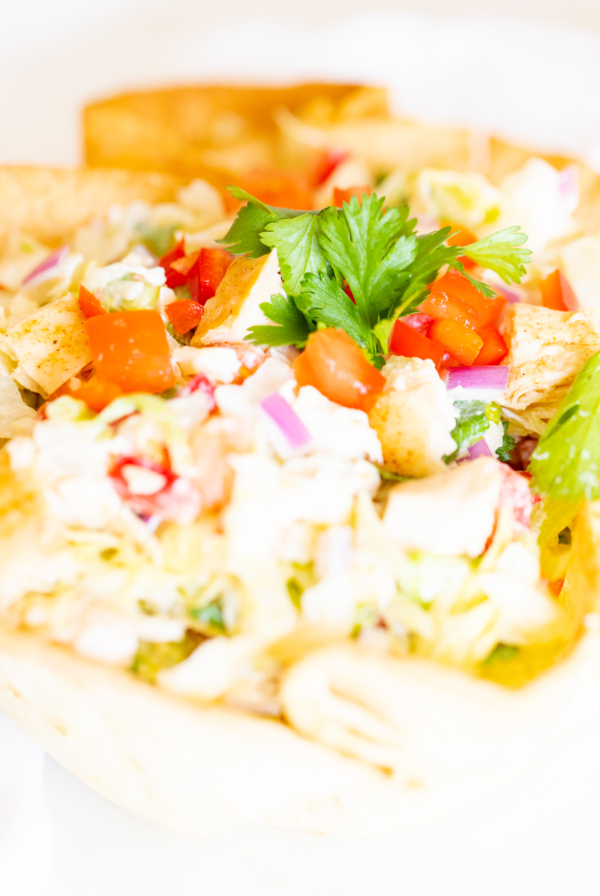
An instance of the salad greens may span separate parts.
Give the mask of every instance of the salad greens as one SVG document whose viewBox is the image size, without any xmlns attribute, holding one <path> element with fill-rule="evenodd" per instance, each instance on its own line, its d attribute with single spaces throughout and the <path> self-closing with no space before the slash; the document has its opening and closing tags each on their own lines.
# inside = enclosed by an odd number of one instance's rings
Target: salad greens
<svg viewBox="0 0 600 896">
<path fill-rule="evenodd" d="M 532 455 L 530 468 L 536 487 L 549 501 L 578 503 L 581 499 L 594 500 L 600 498 L 600 351 L 589 359 L 578 375 Z"/>
<path fill-rule="evenodd" d="M 342 328 L 357 341 L 380 367 L 387 349 L 387 340 L 395 319 L 416 309 L 425 296 L 428 285 L 443 266 L 450 265 L 460 271 L 485 295 L 493 295 L 493 290 L 467 273 L 459 259 L 462 255 L 495 272 L 507 282 L 520 282 L 531 252 L 522 247 L 527 238 L 518 227 L 511 227 L 470 245 L 449 247 L 445 244 L 452 231 L 450 226 L 425 235 L 416 235 L 416 219 L 410 219 L 407 205 L 384 209 L 384 197 L 364 195 L 361 202 L 354 196 L 340 208 L 329 207 L 319 211 L 290 210 L 269 206 L 239 188 L 229 187 L 232 196 L 247 203 L 239 212 L 227 235 L 220 241 L 236 254 L 247 254 L 255 259 L 277 248 L 287 300 L 278 297 L 260 306 L 272 324 L 251 328 L 248 339 L 257 344 L 304 346 L 309 334 L 320 325 Z"/>
<path fill-rule="evenodd" d="M 463 451 L 476 443 L 483 437 L 491 422 L 496 423 L 500 422 L 501 416 L 501 407 L 495 402 L 488 404 L 480 400 L 463 400 L 454 402 L 454 406 L 458 409 L 460 413 L 451 435 L 458 447 L 452 454 L 444 456 L 445 463 L 450 463 Z M 503 420 L 504 434 L 502 445 L 496 450 L 496 456 L 504 462 L 508 462 L 515 444 L 514 438 L 507 433 L 508 423 Z"/>
</svg>

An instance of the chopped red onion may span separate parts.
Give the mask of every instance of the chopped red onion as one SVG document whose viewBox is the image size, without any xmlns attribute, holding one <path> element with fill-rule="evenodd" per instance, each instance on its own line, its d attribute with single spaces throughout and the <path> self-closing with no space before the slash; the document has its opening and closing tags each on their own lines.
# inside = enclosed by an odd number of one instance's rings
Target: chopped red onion
<svg viewBox="0 0 600 896">
<path fill-rule="evenodd" d="M 490 365 L 481 366 L 449 368 L 446 383 L 448 390 L 460 387 L 473 389 L 505 390 L 510 372 L 508 366 Z"/>
<path fill-rule="evenodd" d="M 469 458 L 473 460 L 479 457 L 493 457 L 492 453 L 485 439 L 483 438 L 469 447 L 468 450 Z"/>
<path fill-rule="evenodd" d="M 280 393 L 274 392 L 261 401 L 262 408 L 276 424 L 286 438 L 292 448 L 298 448 L 310 442 L 312 437 L 302 421 L 290 405 Z"/>
<path fill-rule="evenodd" d="M 21 285 L 31 287 L 36 286 L 48 280 L 58 276 L 57 271 L 69 254 L 69 247 L 64 247 L 52 253 L 40 264 L 33 269 L 23 280 Z"/>
<path fill-rule="evenodd" d="M 571 214 L 576 210 L 579 203 L 579 181 L 578 170 L 575 165 L 570 165 L 558 173 L 559 183 L 559 193 L 566 211 Z"/>
<path fill-rule="evenodd" d="M 522 301 L 521 296 L 515 291 L 509 288 L 502 285 L 494 285 L 494 288 L 506 299 L 509 304 L 517 303 Z"/>
</svg>

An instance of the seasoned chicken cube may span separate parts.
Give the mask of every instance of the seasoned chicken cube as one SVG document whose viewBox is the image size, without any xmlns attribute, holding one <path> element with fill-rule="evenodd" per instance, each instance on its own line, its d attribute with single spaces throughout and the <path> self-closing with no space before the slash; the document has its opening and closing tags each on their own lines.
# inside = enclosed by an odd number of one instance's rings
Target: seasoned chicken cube
<svg viewBox="0 0 600 896">
<path fill-rule="evenodd" d="M 10 329 L 7 334 L 7 341 L 18 360 L 20 367 L 48 394 L 52 393 L 91 362 L 92 358 L 84 325 L 85 320 L 76 297 L 70 294 L 44 307 Z"/>
<path fill-rule="evenodd" d="M 496 510 L 500 502 L 503 476 L 501 463 L 491 458 L 484 457 L 455 467 L 446 473 L 416 481 L 400 483 L 391 488 L 384 517 L 384 527 L 397 545 L 404 550 L 421 550 L 446 556 L 465 555 L 475 558 L 482 553 L 494 526 Z"/>
<path fill-rule="evenodd" d="M 588 309 L 574 313 L 558 311 L 541 307 L 519 303 L 512 306 L 505 333 L 509 347 L 509 352 L 506 362 L 509 367 L 510 373 L 502 405 L 515 410 L 524 409 L 535 403 L 550 402 L 562 397 L 587 360 L 600 348 L 600 310 Z"/>
<path fill-rule="evenodd" d="M 285 294 L 280 273 L 277 253 L 275 249 L 267 255 L 254 259 L 243 257 L 236 259 L 229 267 L 213 298 L 209 299 L 204 307 L 204 314 L 192 340 L 192 347 L 219 343 L 243 343 L 250 327 L 254 325 L 271 324 L 260 308 L 260 304 L 269 302 L 273 294 Z"/>
<path fill-rule="evenodd" d="M 386 385 L 369 414 L 369 422 L 378 434 L 382 446 L 385 466 L 392 471 L 405 476 L 419 477 L 443 471 L 447 468 L 442 458 L 456 451 L 456 443 L 450 434 L 455 424 L 456 418 L 452 400 L 438 374 L 432 361 L 415 358 L 392 357 L 381 370 L 386 379 Z"/>
</svg>

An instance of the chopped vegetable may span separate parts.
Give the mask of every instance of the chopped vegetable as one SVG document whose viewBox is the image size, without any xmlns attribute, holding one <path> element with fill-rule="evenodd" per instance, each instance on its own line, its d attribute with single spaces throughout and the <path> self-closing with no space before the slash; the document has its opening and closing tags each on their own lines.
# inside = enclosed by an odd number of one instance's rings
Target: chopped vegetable
<svg viewBox="0 0 600 896">
<path fill-rule="evenodd" d="M 413 312 L 425 296 L 427 287 L 444 265 L 452 265 L 471 291 L 492 299 L 484 308 L 473 298 L 470 304 L 478 326 L 488 325 L 496 320 L 503 303 L 487 285 L 471 278 L 458 259 L 463 255 L 496 272 L 507 282 L 520 282 L 530 251 L 521 247 L 527 238 L 515 226 L 467 246 L 450 246 L 445 244 L 451 232 L 450 226 L 423 236 L 415 235 L 416 220 L 409 220 L 407 206 L 384 210 L 384 199 L 372 194 L 364 197 L 361 204 L 355 195 L 339 209 L 330 207 L 317 213 L 270 206 L 238 188 L 230 188 L 232 195 L 247 202 L 222 242 L 234 252 L 256 258 L 266 253 L 268 247 L 277 249 L 285 287 L 290 299 L 306 320 L 305 333 L 322 323 L 327 327 L 342 328 L 372 356 L 385 354 L 393 325 L 398 317 Z M 268 338 L 280 339 L 275 328 L 261 328 L 260 338 L 253 330 L 247 338 L 258 344 L 269 344 Z M 276 320 L 266 304 L 261 308 L 267 317 Z"/>
<path fill-rule="evenodd" d="M 431 359 L 439 370 L 444 352 L 442 347 L 423 335 L 416 329 L 408 325 L 402 320 L 396 320 L 390 340 L 390 350 L 393 354 L 408 357 L 416 357 L 424 359 Z"/>
<path fill-rule="evenodd" d="M 457 401 L 453 405 L 460 413 L 451 435 L 457 446 L 456 450 L 450 455 L 445 456 L 444 460 L 448 463 L 456 459 L 458 455 L 479 441 L 489 426 L 489 422 L 486 412 L 486 406 L 484 402 L 479 400 Z"/>
<path fill-rule="evenodd" d="M 192 300 L 202 305 L 215 295 L 217 289 L 225 274 L 232 260 L 232 256 L 224 250 L 204 248 L 198 251 L 172 261 L 171 270 L 183 277 L 185 284 L 188 288 Z"/>
<path fill-rule="evenodd" d="M 275 206 L 292 208 L 309 209 L 313 208 L 312 191 L 309 176 L 297 171 L 273 170 L 258 170 L 244 180 L 245 188 L 265 203 Z"/>
<path fill-rule="evenodd" d="M 165 270 L 166 278 L 166 285 L 172 289 L 185 285 L 186 280 L 185 275 L 172 267 L 173 262 L 177 261 L 185 257 L 185 241 L 183 238 L 174 248 L 160 259 L 159 264 Z"/>
<path fill-rule="evenodd" d="M 158 312 L 151 310 L 134 310 L 98 316 L 88 319 L 85 325 L 96 370 L 102 379 L 120 386 L 124 392 L 144 391 L 154 393 L 161 392 L 173 386 L 175 381 L 164 325 Z"/>
<path fill-rule="evenodd" d="M 481 365 L 488 366 L 498 364 L 508 354 L 508 349 L 499 331 L 494 327 L 487 327 L 479 330 L 478 333 L 483 340 L 483 345 L 473 364 L 479 366 Z"/>
<path fill-rule="evenodd" d="M 436 320 L 432 326 L 430 333 L 432 340 L 443 346 L 450 355 L 465 366 L 471 366 L 477 357 L 483 345 L 483 339 L 472 329 L 453 320 Z"/>
<path fill-rule="evenodd" d="M 182 642 L 171 642 L 161 643 L 141 641 L 131 667 L 133 673 L 146 680 L 153 683 L 161 670 L 170 668 L 186 659 L 204 639 L 200 633 L 188 630 Z"/>
<path fill-rule="evenodd" d="M 587 361 L 562 402 L 532 456 L 530 468 L 535 484 L 541 493 L 553 501 L 569 501 L 575 503 L 583 498 L 589 501 L 600 498 L 600 351 Z"/>
<path fill-rule="evenodd" d="M 349 203 L 352 197 L 355 196 L 361 204 L 364 195 L 369 196 L 373 192 L 370 186 L 353 186 L 351 187 L 342 189 L 342 188 L 335 187 L 333 193 L 333 205 L 336 207 L 341 208 L 344 203 Z"/>
<path fill-rule="evenodd" d="M 503 390 L 508 382 L 509 372 L 509 368 L 505 366 L 479 366 L 475 367 L 460 367 L 449 370 L 447 380 L 447 389 L 453 389 L 459 386 L 466 388 L 478 389 Z"/>
<path fill-rule="evenodd" d="M 85 286 L 81 285 L 79 292 L 79 305 L 86 319 L 99 315 L 108 313 L 99 298 L 87 289 Z"/>
<path fill-rule="evenodd" d="M 481 439 L 468 448 L 468 454 L 470 459 L 473 460 L 479 457 L 493 457 L 492 453 L 485 439 L 481 437 Z"/>
<path fill-rule="evenodd" d="M 465 227 L 447 222 L 443 222 L 443 226 L 451 226 L 452 232 L 446 243 L 448 246 L 457 247 L 470 245 L 476 242 L 477 238 L 470 230 Z M 476 267 L 476 263 L 465 256 L 459 256 L 459 260 L 467 270 L 471 270 Z"/>
<path fill-rule="evenodd" d="M 275 392 L 263 399 L 261 403 L 262 408 L 276 424 L 287 440 L 291 448 L 299 448 L 311 441 L 311 435 L 294 410 L 281 394 Z"/>
<path fill-rule="evenodd" d="M 202 317 L 204 311 L 203 306 L 194 301 L 183 299 L 165 306 L 165 312 L 177 335 L 182 336 L 198 325 Z"/>
<path fill-rule="evenodd" d="M 61 394 L 69 394 L 76 398 L 84 401 L 90 409 L 98 413 L 105 409 L 112 401 L 123 395 L 123 391 L 117 384 L 107 382 L 94 375 L 88 382 L 82 384 L 76 389 L 70 389 L 66 391 L 61 390 Z"/>
<path fill-rule="evenodd" d="M 315 332 L 309 336 L 305 350 L 296 360 L 294 364 L 297 382 L 301 386 L 310 385 L 316 388 L 329 399 L 347 407 L 359 409 L 368 412 L 385 385 L 385 377 L 369 363 L 360 349 L 347 333 L 342 330 L 330 328 Z"/>
<path fill-rule="evenodd" d="M 575 311 L 579 309 L 579 304 L 574 292 L 568 280 L 560 270 L 556 270 L 540 283 L 540 288 L 542 295 L 542 303 L 544 307 L 560 311 Z"/>
</svg>

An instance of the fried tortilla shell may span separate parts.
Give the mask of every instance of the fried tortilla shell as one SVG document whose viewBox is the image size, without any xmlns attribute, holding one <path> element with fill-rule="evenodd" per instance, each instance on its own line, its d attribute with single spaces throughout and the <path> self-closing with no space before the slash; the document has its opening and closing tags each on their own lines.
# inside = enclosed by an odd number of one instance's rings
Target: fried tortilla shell
<svg viewBox="0 0 600 896">
<path fill-rule="evenodd" d="M 0 171 L 0 250 L 10 230 L 21 230 L 49 245 L 57 245 L 79 227 L 94 217 L 105 215 L 112 204 L 125 204 L 135 199 L 154 203 L 173 200 L 178 181 L 166 174 L 121 170 L 79 168 L 67 169 L 26 166 L 1 166 Z"/>
<path fill-rule="evenodd" d="M 276 111 L 282 108 L 313 121 L 336 123 L 374 117 L 385 119 L 389 116 L 386 90 L 353 85 L 309 83 L 286 88 L 215 86 L 177 87 L 122 95 L 95 102 L 85 108 L 83 115 L 85 161 L 89 166 L 111 166 L 139 170 L 160 171 L 188 178 L 201 177 L 222 188 L 245 172 L 280 164 L 279 131 L 275 116 Z"/>
<path fill-rule="evenodd" d="M 406 830 L 447 817 L 501 789 L 529 766 L 546 743 L 580 678 L 592 645 L 584 640 L 570 659 L 516 693 L 423 660 L 399 661 L 374 655 L 349 645 L 313 653 L 291 668 L 282 691 L 286 712 L 301 734 L 280 722 L 252 716 L 225 707 L 188 704 L 119 670 L 96 664 L 61 647 L 49 645 L 34 635 L 0 629 L 0 706 L 53 757 L 99 793 L 137 815 L 178 832 L 196 836 L 246 823 L 268 824 L 313 833 L 353 836 Z M 363 762 L 342 753 L 361 754 Z"/>
</svg>

